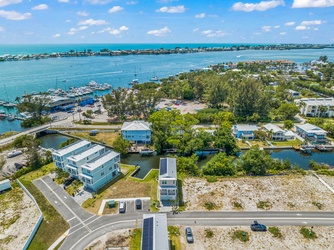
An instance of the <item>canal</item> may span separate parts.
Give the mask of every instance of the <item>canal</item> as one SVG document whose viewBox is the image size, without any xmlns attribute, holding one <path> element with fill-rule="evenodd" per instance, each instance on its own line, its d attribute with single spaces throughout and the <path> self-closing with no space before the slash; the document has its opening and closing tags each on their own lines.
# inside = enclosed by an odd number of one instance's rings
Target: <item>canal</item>
<svg viewBox="0 0 334 250">
<path fill-rule="evenodd" d="M 300 167 L 307 170 L 308 169 L 309 161 L 313 160 L 319 163 L 323 163 L 331 165 L 334 165 L 334 152 L 320 152 L 316 151 L 311 154 L 307 155 L 294 150 L 270 150 L 269 152 L 272 158 L 276 158 L 282 160 L 289 159 L 291 163 Z M 142 178 L 152 169 L 159 169 L 159 159 L 167 155 L 145 156 L 141 156 L 138 154 L 132 154 L 124 158 L 121 159 L 121 163 L 126 164 L 135 165 L 139 165 L 141 169 L 136 175 L 138 178 Z M 50 148 L 57 149 L 60 144 L 68 139 L 68 137 L 56 134 L 52 134 L 38 138 L 42 140 L 42 147 L 46 148 Z M 207 157 L 198 161 L 198 165 L 201 169 L 214 155 L 208 155 Z"/>
</svg>

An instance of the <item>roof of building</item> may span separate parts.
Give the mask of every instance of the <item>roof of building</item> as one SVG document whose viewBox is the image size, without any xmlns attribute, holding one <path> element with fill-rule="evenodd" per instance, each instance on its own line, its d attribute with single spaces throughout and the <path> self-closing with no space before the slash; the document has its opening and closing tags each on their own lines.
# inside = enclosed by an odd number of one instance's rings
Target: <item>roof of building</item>
<svg viewBox="0 0 334 250">
<path fill-rule="evenodd" d="M 287 136 L 295 136 L 294 132 L 293 132 L 290 130 L 285 130 L 285 131 L 284 135 Z"/>
<path fill-rule="evenodd" d="M 328 106 L 334 106 L 334 98 L 303 98 L 301 99 L 295 100 L 295 101 L 297 104 L 301 102 L 303 102 L 307 105 L 312 106 L 317 106 L 321 105 Z"/>
<path fill-rule="evenodd" d="M 168 232 L 167 223 L 167 217 L 165 213 L 161 213 L 157 214 L 144 214 L 143 217 L 142 238 L 142 242 L 141 249 L 144 250 L 165 250 L 170 249 L 169 246 Z"/>
<path fill-rule="evenodd" d="M 302 124 L 294 125 L 298 128 L 299 128 L 307 133 L 314 133 L 321 134 L 325 134 L 328 132 L 315 125 L 307 123 L 304 124 Z"/>
<path fill-rule="evenodd" d="M 258 130 L 258 126 L 256 125 L 240 124 L 236 124 L 238 125 L 233 125 L 234 129 L 237 129 L 239 131 L 256 131 Z"/>
<path fill-rule="evenodd" d="M 55 154 L 59 156 L 63 156 L 67 154 L 75 151 L 85 146 L 87 146 L 91 144 L 91 142 L 85 140 L 81 140 L 69 145 L 65 147 L 54 152 L 53 154 Z"/>
<path fill-rule="evenodd" d="M 145 130 L 151 130 L 150 125 L 151 127 L 151 124 L 147 122 L 143 121 L 134 121 L 132 122 L 124 122 L 124 123 L 121 129 L 123 131 L 131 131 L 136 130 L 136 131 L 140 130 L 144 131 Z"/>
<path fill-rule="evenodd" d="M 162 178 L 177 178 L 176 162 L 176 158 L 160 158 L 159 170 L 159 177 Z"/>
<path fill-rule="evenodd" d="M 116 157 L 120 155 L 120 154 L 114 151 L 108 150 L 105 153 L 93 159 L 82 166 L 80 167 L 85 168 L 91 170 L 93 170 L 110 161 Z"/>
<path fill-rule="evenodd" d="M 274 124 L 268 123 L 270 124 L 265 124 L 263 127 L 268 131 L 272 131 L 274 133 L 282 132 L 282 133 L 284 132 L 281 128 Z"/>
<path fill-rule="evenodd" d="M 77 154 L 73 155 L 69 157 L 68 156 L 68 160 L 71 160 L 76 162 L 81 160 L 92 155 L 93 154 L 97 154 L 100 150 L 104 149 L 104 147 L 100 145 L 93 145 L 91 146 L 85 150 Z"/>
</svg>

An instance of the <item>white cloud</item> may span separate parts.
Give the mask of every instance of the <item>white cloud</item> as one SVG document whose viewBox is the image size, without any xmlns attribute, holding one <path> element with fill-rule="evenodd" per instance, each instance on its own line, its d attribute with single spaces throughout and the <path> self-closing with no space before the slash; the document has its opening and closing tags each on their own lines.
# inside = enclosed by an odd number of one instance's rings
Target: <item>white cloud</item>
<svg viewBox="0 0 334 250">
<path fill-rule="evenodd" d="M 21 13 L 13 11 L 8 11 L 0 10 L 0 17 L 7 18 L 5 19 L 12 20 L 24 20 L 30 18 L 32 16 L 31 13 L 25 12 L 27 13 Z"/>
<path fill-rule="evenodd" d="M 123 10 L 124 9 L 120 6 L 115 6 L 111 8 L 108 10 L 108 13 L 115 13 Z"/>
<path fill-rule="evenodd" d="M 239 2 L 235 3 L 232 7 L 232 10 L 237 11 L 243 11 L 247 12 L 256 11 L 265 11 L 272 8 L 275 8 L 281 5 L 284 6 L 285 6 L 285 4 L 284 0 L 273 0 L 269 1 L 262 1 L 258 3 L 245 3 Z"/>
<path fill-rule="evenodd" d="M 77 33 L 79 31 L 80 31 L 84 30 L 88 28 L 88 26 L 81 26 L 78 28 L 71 28 L 69 32 L 68 33 L 69 35 L 73 35 Z"/>
<path fill-rule="evenodd" d="M 277 29 L 281 27 L 278 25 L 272 27 L 275 28 Z"/>
<path fill-rule="evenodd" d="M 170 31 L 168 27 L 164 27 L 164 28 L 157 30 L 152 30 L 147 32 L 148 35 L 161 36 L 165 36 L 169 33 L 171 33 L 171 29 Z"/>
<path fill-rule="evenodd" d="M 308 39 L 310 37 L 306 36 L 303 36 L 302 39 Z"/>
<path fill-rule="evenodd" d="M 22 0 L 0 0 L 0 7 L 6 6 L 8 5 L 17 4 L 22 2 Z"/>
<path fill-rule="evenodd" d="M 199 28 L 195 28 L 194 30 L 193 28 L 193 32 L 195 32 L 199 31 Z"/>
<path fill-rule="evenodd" d="M 163 7 L 155 11 L 158 12 L 173 13 L 181 13 L 185 12 L 186 8 L 185 9 L 184 5 L 182 5 L 178 6 L 164 7 Z"/>
<path fill-rule="evenodd" d="M 259 32 L 254 32 L 253 35 L 261 35 L 263 33 Z"/>
<path fill-rule="evenodd" d="M 320 29 L 318 28 L 313 28 L 313 30 L 318 31 Z"/>
<path fill-rule="evenodd" d="M 119 35 L 122 31 L 126 31 L 130 29 L 126 26 L 122 26 L 118 29 L 117 29 L 109 27 L 97 32 L 98 33 L 103 33 L 107 32 L 112 35 Z"/>
<path fill-rule="evenodd" d="M 196 13 L 195 18 L 204 18 L 205 17 L 205 13 L 199 13 L 201 14 L 197 14 Z"/>
<path fill-rule="evenodd" d="M 2 27 L 0 27 L 0 32 L 4 31 L 4 28 Z"/>
<path fill-rule="evenodd" d="M 286 35 L 288 33 L 286 32 L 280 32 L 280 35 Z"/>
<path fill-rule="evenodd" d="M 300 24 L 305 26 L 312 25 L 320 25 L 326 22 L 322 21 L 323 20 L 313 20 L 311 21 L 304 21 Z"/>
<path fill-rule="evenodd" d="M 40 4 L 40 5 L 35 6 L 31 9 L 34 10 L 44 10 L 48 9 L 48 5 L 44 4 Z"/>
<path fill-rule="evenodd" d="M 270 32 L 272 27 L 270 26 L 263 26 L 262 29 L 263 32 Z"/>
<path fill-rule="evenodd" d="M 202 31 L 201 34 L 206 36 L 209 37 L 223 37 L 229 34 L 226 34 L 228 33 L 223 32 L 220 30 L 215 31 L 209 30 L 204 30 L 206 31 Z"/>
<path fill-rule="evenodd" d="M 60 34 L 55 34 L 51 37 L 56 38 L 57 38 L 61 36 Z"/>
<path fill-rule="evenodd" d="M 103 5 L 108 3 L 112 1 L 113 0 L 86 0 L 84 1 L 94 5 Z"/>
<path fill-rule="evenodd" d="M 286 21 L 285 26 L 291 26 L 295 25 L 295 22 L 291 21 L 293 22 L 287 22 Z"/>
<path fill-rule="evenodd" d="M 64 21 L 67 23 L 70 23 L 72 21 L 68 19 Z"/>
<path fill-rule="evenodd" d="M 164 4 L 166 3 L 169 3 L 174 2 L 179 0 L 159 0 L 156 2 Z"/>
<path fill-rule="evenodd" d="M 130 1 L 126 2 L 126 5 L 135 5 L 139 2 L 135 1 Z"/>
<path fill-rule="evenodd" d="M 58 2 L 65 3 L 69 3 L 69 0 L 58 0 Z"/>
<path fill-rule="evenodd" d="M 292 8 L 304 8 L 325 7 L 329 7 L 334 6 L 334 0 L 294 0 L 293 5 L 292 3 Z"/>
<path fill-rule="evenodd" d="M 89 16 L 89 13 L 85 11 L 78 11 L 77 14 L 79 16 Z"/>
<path fill-rule="evenodd" d="M 100 25 L 104 25 L 108 23 L 104 20 L 100 20 L 88 19 L 87 20 L 81 21 L 77 24 L 79 25 L 92 26 Z"/>
<path fill-rule="evenodd" d="M 298 26 L 294 29 L 299 30 L 305 30 L 308 28 L 305 26 L 301 25 L 299 26 Z"/>
</svg>

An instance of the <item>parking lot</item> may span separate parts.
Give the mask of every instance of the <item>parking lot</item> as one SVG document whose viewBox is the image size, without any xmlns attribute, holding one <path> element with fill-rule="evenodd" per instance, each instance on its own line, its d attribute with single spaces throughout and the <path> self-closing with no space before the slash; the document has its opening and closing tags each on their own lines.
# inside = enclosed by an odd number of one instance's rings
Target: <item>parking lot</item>
<svg viewBox="0 0 334 250">
<path fill-rule="evenodd" d="M 15 163 L 24 165 L 23 164 L 26 162 L 26 156 L 24 153 L 14 157 L 8 158 L 7 155 L 10 151 L 5 151 L 1 153 L 0 152 L 0 156 L 6 161 L 2 169 L 0 174 L 4 177 L 9 177 L 18 171 L 18 169 L 15 165 Z"/>
<path fill-rule="evenodd" d="M 137 198 L 128 198 L 112 199 L 104 200 L 101 205 L 100 209 L 98 213 L 100 215 L 104 214 L 102 213 L 109 214 L 123 214 L 125 213 L 120 213 L 119 208 L 120 206 L 120 202 L 125 202 L 126 204 L 126 208 L 125 212 L 126 214 L 131 213 L 142 212 L 146 212 L 150 211 L 150 198 L 148 197 L 141 197 Z M 114 200 L 117 204 L 118 203 L 117 209 L 112 209 L 115 211 L 107 211 L 108 207 L 108 206 L 104 204 L 108 204 L 108 201 Z M 135 201 L 138 199 L 142 200 L 141 201 L 141 209 L 137 209 L 136 206 Z"/>
</svg>

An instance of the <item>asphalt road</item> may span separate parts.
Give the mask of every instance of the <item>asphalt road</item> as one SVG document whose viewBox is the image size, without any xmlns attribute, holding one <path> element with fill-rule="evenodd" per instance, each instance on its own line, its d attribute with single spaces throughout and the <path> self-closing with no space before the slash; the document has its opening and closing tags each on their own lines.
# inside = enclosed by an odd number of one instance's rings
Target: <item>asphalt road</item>
<svg viewBox="0 0 334 250">
<path fill-rule="evenodd" d="M 97 216 L 86 211 L 82 208 L 58 185 L 52 181 L 50 177 L 46 176 L 33 182 L 70 225 L 70 232 L 60 248 L 61 249 L 71 250 L 83 249 L 94 240 L 107 233 L 115 230 L 141 227 L 142 217 L 143 213 L 150 213 L 147 211 L 128 211 L 124 214 Z M 221 212 L 196 211 L 192 212 L 182 212 L 177 214 L 167 213 L 168 225 L 199 226 L 249 226 L 255 219 L 268 226 L 334 226 L 334 212 L 300 212 L 296 211 L 292 212 L 277 211 L 233 212 Z"/>
</svg>

